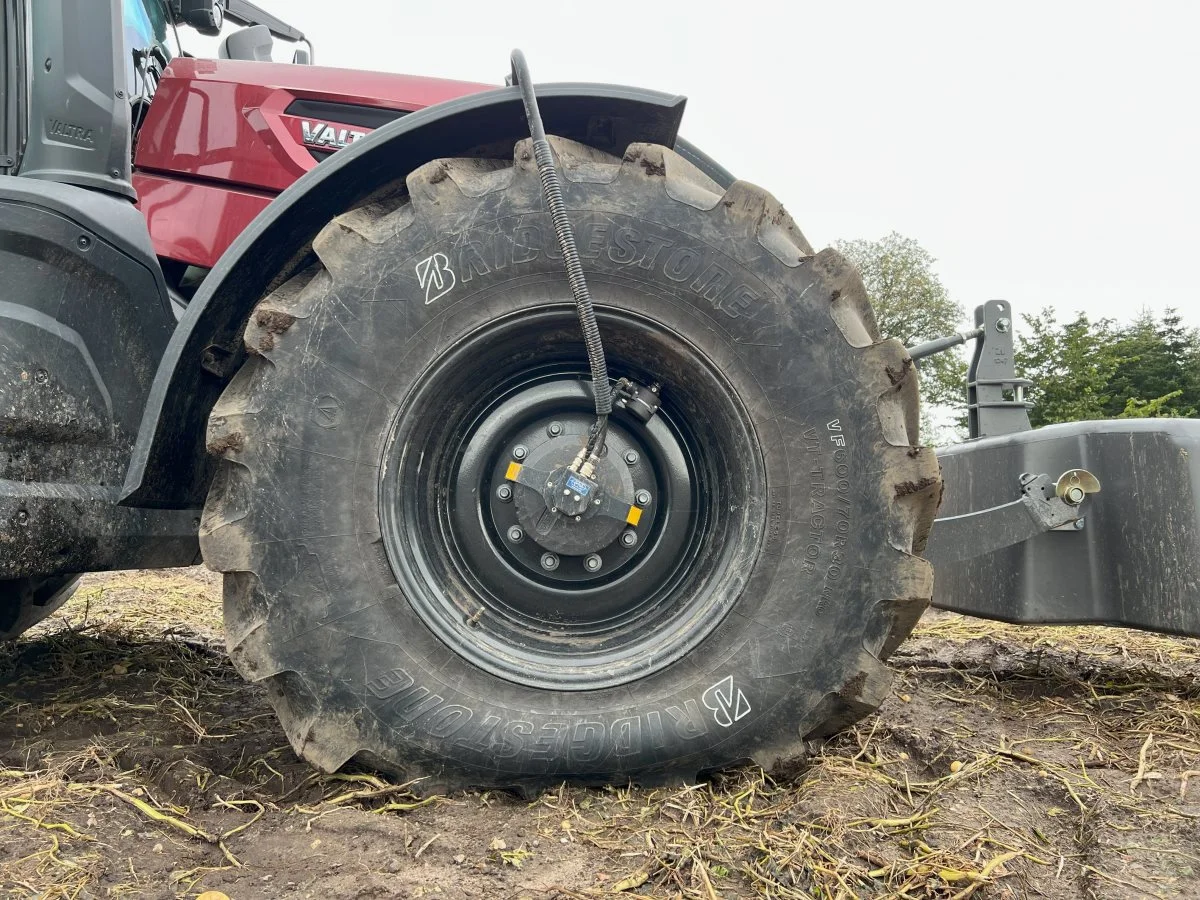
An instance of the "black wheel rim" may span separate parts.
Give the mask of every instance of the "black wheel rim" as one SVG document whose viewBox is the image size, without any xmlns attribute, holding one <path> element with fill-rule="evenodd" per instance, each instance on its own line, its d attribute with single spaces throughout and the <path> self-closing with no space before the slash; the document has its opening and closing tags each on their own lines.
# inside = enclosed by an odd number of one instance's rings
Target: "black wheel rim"
<svg viewBox="0 0 1200 900">
<path fill-rule="evenodd" d="M 662 381 L 662 409 L 645 425 L 626 412 L 614 412 L 601 468 L 609 485 L 631 497 L 644 490 L 637 527 L 598 519 L 566 524 L 558 543 L 531 525 L 552 501 L 504 478 L 510 462 L 563 461 L 594 419 L 587 363 L 572 307 L 551 305 L 498 320 L 457 342 L 418 381 L 396 415 L 381 465 L 380 511 L 386 555 L 409 605 L 446 645 L 484 670 L 518 684 L 557 690 L 598 689 L 643 677 L 677 662 L 717 627 L 740 592 L 760 541 L 765 500 L 761 456 L 749 418 L 725 376 L 690 343 L 666 327 L 627 312 L 598 309 L 611 373 L 645 384 Z"/>
</svg>

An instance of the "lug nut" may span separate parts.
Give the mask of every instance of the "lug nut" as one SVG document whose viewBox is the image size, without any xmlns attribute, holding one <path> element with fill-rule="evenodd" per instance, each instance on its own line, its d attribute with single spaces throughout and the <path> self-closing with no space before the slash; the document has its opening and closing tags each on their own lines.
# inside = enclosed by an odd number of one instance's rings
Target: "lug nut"
<svg viewBox="0 0 1200 900">
<path fill-rule="evenodd" d="M 523 540 L 524 534 L 523 530 L 521 527 L 514 525 L 508 529 L 507 536 L 510 542 L 514 543 L 518 543 Z"/>
<path fill-rule="evenodd" d="M 496 496 L 500 501 L 507 502 L 511 501 L 513 494 L 511 486 L 507 484 L 501 484 L 496 491 Z"/>
<path fill-rule="evenodd" d="M 527 448 L 523 445 L 516 445 L 512 451 L 512 457 L 516 460 L 520 461 L 525 459 L 528 453 Z"/>
<path fill-rule="evenodd" d="M 547 428 L 547 434 L 551 437 L 556 437 L 562 434 L 563 430 L 563 425 L 559 422 L 555 421 L 550 423 Z"/>
<path fill-rule="evenodd" d="M 650 492 L 644 489 L 643 489 L 636 492 L 635 497 L 635 503 L 639 506 L 644 507 L 650 504 L 652 498 Z"/>
<path fill-rule="evenodd" d="M 639 457 L 638 453 L 634 450 L 630 449 L 624 453 L 624 459 L 627 464 L 631 466 L 637 464 Z"/>
<path fill-rule="evenodd" d="M 637 541 L 637 534 L 632 530 L 626 530 L 621 534 L 620 539 L 621 544 L 626 547 L 632 547 L 636 545 Z"/>
<path fill-rule="evenodd" d="M 590 572 L 596 572 L 601 569 L 603 562 L 602 558 L 597 554 L 591 554 L 585 558 L 584 563 L 585 569 Z"/>
<path fill-rule="evenodd" d="M 542 568 L 548 571 L 553 571 L 557 569 L 559 565 L 559 559 L 557 555 L 553 553 L 546 553 L 542 555 L 540 562 Z"/>
</svg>

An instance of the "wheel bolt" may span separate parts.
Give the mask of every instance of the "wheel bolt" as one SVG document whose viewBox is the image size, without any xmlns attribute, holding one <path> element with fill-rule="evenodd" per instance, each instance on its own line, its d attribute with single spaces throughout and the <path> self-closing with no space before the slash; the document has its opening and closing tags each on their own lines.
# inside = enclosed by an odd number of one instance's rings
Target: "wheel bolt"
<svg viewBox="0 0 1200 900">
<path fill-rule="evenodd" d="M 635 531 L 631 530 L 626 530 L 621 534 L 620 539 L 621 544 L 626 547 L 632 547 L 636 545 L 637 541 L 637 535 Z"/>
<path fill-rule="evenodd" d="M 563 425 L 559 422 L 555 421 L 550 423 L 547 428 L 547 434 L 551 437 L 556 437 L 562 434 L 563 430 Z"/>
<path fill-rule="evenodd" d="M 591 554 L 585 558 L 584 563 L 585 569 L 590 572 L 596 572 L 601 569 L 603 562 L 601 557 L 597 554 Z"/>
<path fill-rule="evenodd" d="M 507 484 L 502 484 L 497 488 L 496 493 L 497 498 L 503 502 L 507 502 L 511 501 L 513 494 L 511 486 Z"/>
<path fill-rule="evenodd" d="M 514 459 L 519 461 L 525 459 L 528 453 L 527 448 L 523 445 L 516 445 L 512 451 L 512 456 Z"/>
<path fill-rule="evenodd" d="M 631 466 L 635 465 L 639 459 L 639 455 L 635 450 L 629 449 L 624 454 L 624 459 L 627 464 Z"/>
<path fill-rule="evenodd" d="M 524 534 L 523 530 L 521 527 L 514 525 L 508 529 L 507 536 L 510 542 L 514 543 L 518 543 L 523 540 Z"/>
<path fill-rule="evenodd" d="M 542 568 L 548 571 L 553 571 L 557 569 L 559 565 L 559 559 L 557 555 L 553 553 L 546 553 L 542 555 L 540 562 Z"/>
<path fill-rule="evenodd" d="M 636 492 L 635 497 L 635 503 L 639 506 L 644 507 L 650 504 L 652 498 L 650 492 L 644 489 L 643 489 Z"/>
</svg>

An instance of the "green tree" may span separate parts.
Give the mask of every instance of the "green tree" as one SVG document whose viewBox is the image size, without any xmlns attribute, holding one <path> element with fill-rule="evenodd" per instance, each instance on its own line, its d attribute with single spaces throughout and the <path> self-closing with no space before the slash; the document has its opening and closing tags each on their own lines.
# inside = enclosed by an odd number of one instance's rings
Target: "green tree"
<svg viewBox="0 0 1200 900">
<path fill-rule="evenodd" d="M 1083 313 L 1062 326 L 1049 308 L 1036 315 L 1026 315 L 1014 358 L 1018 375 L 1034 382 L 1028 397 L 1035 404 L 1029 416 L 1034 426 L 1087 419 L 1194 416 L 1200 406 L 1200 342 L 1195 329 L 1187 329 L 1174 311 L 1169 309 L 1158 322 L 1148 311 L 1123 327 L 1110 318 L 1092 321 Z"/>
<path fill-rule="evenodd" d="M 1177 417 L 1169 405 L 1183 395 L 1183 390 L 1175 390 L 1151 401 L 1141 401 L 1132 397 L 1128 399 L 1123 411 L 1117 418 L 1140 418 Z"/>
<path fill-rule="evenodd" d="M 835 248 L 859 269 L 883 335 L 899 339 L 908 346 L 965 329 L 963 307 L 952 299 L 934 270 L 935 258 L 914 239 L 893 232 L 878 240 L 848 240 L 835 242 Z M 924 405 L 951 408 L 959 418 L 964 418 L 966 363 L 961 353 L 947 352 L 922 360 L 920 372 L 920 392 Z"/>
<path fill-rule="evenodd" d="M 1115 348 L 1118 332 L 1114 320 L 1102 319 L 1092 322 L 1083 312 L 1066 325 L 1060 325 L 1053 310 L 1045 307 L 1039 314 L 1022 315 L 1024 325 L 1015 349 L 1014 360 L 1017 375 L 1033 382 L 1027 397 L 1034 405 L 1030 412 L 1031 423 L 1035 426 L 1086 419 L 1105 418 L 1112 399 L 1109 384 L 1122 361 Z"/>
<path fill-rule="evenodd" d="M 1200 403 L 1200 386 L 1196 378 L 1197 336 L 1194 329 L 1186 329 L 1176 311 L 1168 309 L 1159 322 L 1146 310 L 1119 332 L 1114 349 L 1120 360 L 1109 386 L 1111 397 L 1105 411 L 1109 417 L 1183 417 L 1194 416 Z"/>
</svg>

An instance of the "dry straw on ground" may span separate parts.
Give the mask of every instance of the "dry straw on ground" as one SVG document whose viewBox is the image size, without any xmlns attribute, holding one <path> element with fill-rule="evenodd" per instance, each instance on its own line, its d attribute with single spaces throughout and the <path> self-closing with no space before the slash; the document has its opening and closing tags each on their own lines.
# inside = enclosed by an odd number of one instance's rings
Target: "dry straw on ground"
<svg viewBox="0 0 1200 900">
<path fill-rule="evenodd" d="M 418 799 L 410 788 L 364 773 L 316 776 L 288 750 L 260 691 L 239 681 L 219 650 L 219 586 L 202 570 L 93 576 L 59 617 L 0 654 L 0 885 L 10 896 L 47 898 L 195 896 L 211 888 L 232 897 L 530 897 L 841 898 L 1200 897 L 1200 642 L 1105 628 L 1018 628 L 936 613 L 895 656 L 897 685 L 880 713 L 814 751 L 810 760 L 774 777 L 753 767 L 717 776 L 709 783 L 671 790 L 559 788 L 530 803 L 496 793 Z"/>
</svg>

